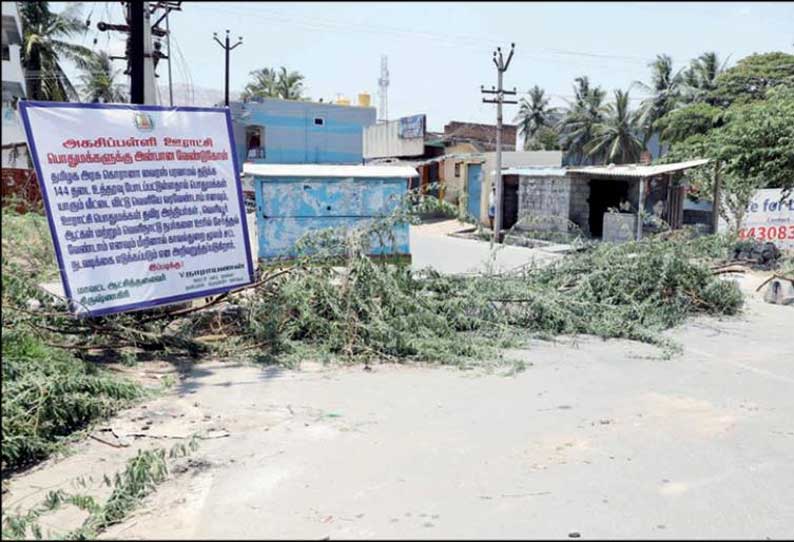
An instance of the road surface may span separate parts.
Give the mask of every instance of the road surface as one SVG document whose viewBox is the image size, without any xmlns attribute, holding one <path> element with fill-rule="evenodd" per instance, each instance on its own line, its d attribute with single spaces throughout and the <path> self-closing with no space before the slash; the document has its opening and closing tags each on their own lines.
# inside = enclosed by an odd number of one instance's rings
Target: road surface
<svg viewBox="0 0 794 542">
<path fill-rule="evenodd" d="M 534 343 L 527 349 L 505 352 L 527 368 L 514 374 L 508 366 L 491 371 L 417 366 L 376 365 L 373 371 L 308 364 L 298 371 L 214 361 L 195 366 L 168 395 L 122 413 L 106 425 L 133 444 L 120 450 L 90 439 L 79 444 L 68 458 L 53 460 L 12 480 L 4 506 L 28 505 L 80 475 L 115 473 L 138 448 L 168 445 L 197 431 L 207 436 L 196 453 L 127 520 L 109 529 L 104 538 L 208 538 L 212 539 L 279 538 L 566 538 L 577 532 L 581 538 L 790 538 L 794 526 L 794 310 L 765 303 L 755 294 L 740 317 L 721 320 L 701 317 L 668 334 L 683 346 L 683 354 L 663 361 L 655 348 L 635 343 L 588 338 Z M 45 529 L 76 527 L 84 516 L 66 509 L 61 515 L 43 519 Z M 448 256 L 454 248 L 438 236 L 415 244 L 415 264 L 424 247 L 441 246 L 436 254 L 457 270 Z M 742 283 L 749 294 L 760 279 L 751 275 Z M 139 369 L 152 378 L 159 376 L 154 365 Z"/>
</svg>

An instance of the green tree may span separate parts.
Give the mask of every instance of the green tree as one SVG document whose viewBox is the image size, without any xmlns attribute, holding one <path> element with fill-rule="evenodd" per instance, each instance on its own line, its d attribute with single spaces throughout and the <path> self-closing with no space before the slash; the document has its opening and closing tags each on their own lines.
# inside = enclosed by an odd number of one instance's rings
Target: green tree
<svg viewBox="0 0 794 542">
<path fill-rule="evenodd" d="M 681 108 L 675 109 L 656 121 L 653 127 L 659 132 L 661 141 L 668 143 L 680 142 L 691 136 L 706 133 L 710 130 L 722 124 L 723 109 L 702 102 L 690 104 Z"/>
<path fill-rule="evenodd" d="M 559 135 L 556 129 L 552 126 L 544 126 L 537 131 L 534 137 L 527 142 L 524 143 L 524 150 L 531 151 L 538 151 L 543 150 L 547 151 L 554 150 L 560 150 Z"/>
<path fill-rule="evenodd" d="M 120 103 L 127 102 L 128 98 L 123 86 L 116 81 L 121 70 L 113 67 L 112 61 L 106 52 L 101 51 L 92 55 L 83 70 L 81 78 L 83 85 L 82 93 L 85 101 L 93 103 Z"/>
<path fill-rule="evenodd" d="M 604 103 L 605 91 L 599 87 L 591 88 L 588 77 L 584 76 L 575 79 L 574 93 L 575 99 L 569 105 L 558 125 L 561 147 L 573 157 L 575 162 L 581 163 L 588 154 L 586 150 L 595 136 L 595 127 L 603 122 L 607 109 Z"/>
<path fill-rule="evenodd" d="M 695 170 L 692 175 L 693 182 L 705 196 L 712 197 L 714 179 L 711 173 L 719 172 L 722 182 L 722 197 L 720 213 L 736 230 L 741 227 L 747 207 L 755 192 L 761 188 L 781 188 L 789 191 L 794 189 L 794 97 L 794 87 L 780 87 L 766 90 L 766 100 L 758 100 L 749 102 L 737 101 L 725 112 L 724 124 L 705 133 L 693 135 L 674 145 L 663 161 L 672 161 L 695 158 L 708 158 L 714 161 L 714 169 L 710 168 Z"/>
<path fill-rule="evenodd" d="M 794 185 L 794 86 L 782 87 L 767 89 L 767 99 L 756 103 L 736 104 L 727 111 L 725 126 L 715 132 L 717 141 L 721 148 L 720 157 L 730 163 L 730 169 L 738 175 L 753 180 L 759 187 L 791 189 Z"/>
<path fill-rule="evenodd" d="M 654 123 L 676 107 L 682 98 L 682 87 L 684 80 L 681 70 L 674 72 L 672 59 L 669 55 L 657 55 L 656 60 L 648 65 L 651 69 L 651 78 L 650 85 L 638 80 L 633 83 L 648 93 L 649 97 L 642 102 L 638 114 L 638 123 L 643 132 L 643 146 L 647 144 L 654 132 Z"/>
<path fill-rule="evenodd" d="M 525 150 L 530 150 L 530 147 L 545 147 L 544 143 L 538 141 L 534 141 L 539 132 L 543 131 L 546 139 L 546 144 L 548 144 L 549 135 L 553 122 L 553 118 L 554 108 L 549 108 L 549 100 L 545 95 L 545 91 L 536 85 L 529 91 L 529 99 L 523 97 L 520 101 L 519 111 L 515 119 L 519 124 L 519 131 L 523 138 Z"/>
<path fill-rule="evenodd" d="M 48 2 L 19 2 L 19 12 L 23 33 L 22 60 L 26 74 L 26 92 L 29 99 L 36 100 L 63 101 L 79 99 L 78 93 L 64 71 L 62 63 L 63 59 L 72 61 L 80 68 L 85 68 L 91 53 L 90 49 L 67 41 L 86 32 L 86 24 L 80 19 L 81 3 L 70 4 L 62 13 L 52 13 Z"/>
<path fill-rule="evenodd" d="M 289 71 L 283 66 L 277 71 L 272 68 L 264 68 L 250 72 L 253 80 L 248 83 L 241 94 L 241 98 L 245 100 L 249 100 L 256 97 L 265 98 L 278 98 L 288 100 L 299 100 L 303 99 L 304 86 L 303 86 L 304 76 L 296 71 Z"/>
<path fill-rule="evenodd" d="M 603 157 L 604 161 L 620 164 L 635 162 L 639 159 L 644 147 L 637 135 L 638 131 L 636 123 L 636 116 L 629 109 L 629 91 L 615 90 L 615 104 L 607 104 L 607 115 L 604 121 L 595 126 L 593 139 L 586 148 L 589 155 Z"/>
<path fill-rule="evenodd" d="M 710 93 L 709 100 L 711 104 L 723 107 L 727 107 L 736 101 L 744 102 L 765 99 L 767 89 L 777 86 L 794 86 L 794 55 L 778 52 L 751 55 L 740 60 L 735 66 L 726 70 L 717 77 L 714 90 Z"/>
</svg>

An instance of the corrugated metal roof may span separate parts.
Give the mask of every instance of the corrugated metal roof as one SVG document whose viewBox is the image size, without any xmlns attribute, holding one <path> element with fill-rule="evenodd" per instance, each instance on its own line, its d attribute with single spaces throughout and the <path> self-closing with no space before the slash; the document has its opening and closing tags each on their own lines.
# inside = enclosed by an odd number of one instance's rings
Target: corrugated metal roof
<svg viewBox="0 0 794 542">
<path fill-rule="evenodd" d="M 566 168 L 544 167 L 511 167 L 502 170 L 503 175 L 537 176 L 555 176 L 562 177 L 566 175 Z"/>
<path fill-rule="evenodd" d="M 246 174 L 262 177 L 347 177 L 370 178 L 405 178 L 419 176 L 414 168 L 403 166 L 390 166 L 386 165 L 374 166 L 348 165 L 300 164 L 259 164 L 245 163 L 242 170 Z"/>
<path fill-rule="evenodd" d="M 709 159 L 700 159 L 676 163 L 655 165 L 639 165 L 635 164 L 600 166 L 590 166 L 569 168 L 567 172 L 572 173 L 612 177 L 647 177 L 680 171 L 708 163 Z"/>
</svg>

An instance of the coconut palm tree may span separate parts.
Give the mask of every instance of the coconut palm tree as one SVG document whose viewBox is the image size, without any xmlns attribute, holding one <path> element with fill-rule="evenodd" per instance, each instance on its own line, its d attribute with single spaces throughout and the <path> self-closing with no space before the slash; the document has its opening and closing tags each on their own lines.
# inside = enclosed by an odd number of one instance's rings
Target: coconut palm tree
<svg viewBox="0 0 794 542">
<path fill-rule="evenodd" d="M 62 13 L 51 12 L 48 2 L 18 2 L 23 34 L 22 60 L 26 73 L 26 91 L 29 99 L 58 101 L 75 100 L 79 99 L 78 93 L 64 71 L 62 63 L 64 59 L 72 61 L 80 68 L 85 68 L 91 52 L 88 48 L 66 41 L 84 33 L 87 28 L 85 24 L 80 18 L 81 4 L 77 3 L 69 5 Z"/>
<path fill-rule="evenodd" d="M 277 81 L 276 76 L 276 72 L 270 68 L 263 68 L 257 70 L 251 71 L 249 75 L 253 76 L 254 80 L 248 83 L 241 95 L 242 99 L 247 100 L 256 97 L 274 98 L 278 97 L 276 85 Z"/>
<path fill-rule="evenodd" d="M 128 98 L 123 86 L 116 81 L 121 69 L 115 69 L 107 52 L 101 51 L 97 53 L 93 53 L 86 66 L 83 70 L 84 74 L 80 78 L 83 84 L 82 92 L 84 101 L 94 103 L 122 103 L 127 102 Z"/>
<path fill-rule="evenodd" d="M 721 63 L 716 52 L 705 52 L 696 59 L 692 60 L 688 69 L 684 72 L 683 77 L 685 96 L 688 102 L 699 101 L 703 101 L 708 94 L 716 88 L 716 80 L 720 73 L 724 71 L 727 65 L 728 59 Z"/>
<path fill-rule="evenodd" d="M 545 97 L 544 90 L 536 85 L 529 91 L 529 101 L 525 98 L 521 98 L 519 111 L 515 119 L 519 124 L 519 131 L 524 141 L 524 147 L 526 151 L 532 145 L 532 141 L 541 129 L 552 127 L 555 108 L 549 108 L 549 99 Z"/>
<path fill-rule="evenodd" d="M 674 73 L 672 60 L 670 56 L 662 54 L 657 56 L 656 60 L 649 64 L 652 70 L 650 85 L 637 80 L 633 83 L 651 95 L 640 105 L 638 121 L 643 133 L 643 144 L 647 144 L 653 134 L 655 121 L 676 107 L 682 98 L 682 87 L 684 83 L 684 77 L 681 70 Z"/>
<path fill-rule="evenodd" d="M 603 157 L 604 161 L 618 164 L 636 162 L 639 158 L 644 146 L 638 136 L 637 121 L 636 115 L 629 110 L 629 91 L 615 90 L 615 103 L 607 105 L 608 114 L 604 122 L 597 124 L 594 129 L 594 137 L 586 149 L 589 155 Z"/>
<path fill-rule="evenodd" d="M 304 90 L 303 86 L 304 76 L 296 71 L 288 71 L 283 65 L 280 69 L 276 86 L 279 97 L 286 100 L 297 100 L 301 99 Z"/>
<path fill-rule="evenodd" d="M 264 68 L 250 72 L 250 74 L 255 79 L 248 83 L 241 95 L 242 99 L 247 100 L 255 97 L 270 98 L 279 98 L 287 100 L 298 100 L 302 99 L 304 76 L 296 71 L 288 71 L 283 65 L 278 72 L 272 68 Z"/>
<path fill-rule="evenodd" d="M 563 149 L 572 156 L 577 163 L 581 163 L 587 154 L 586 149 L 590 144 L 595 134 L 595 127 L 603 121 L 607 110 L 604 104 L 605 91 L 599 87 L 591 88 L 588 77 L 584 76 L 575 79 L 574 93 L 575 99 L 568 107 L 557 126 L 560 134 L 560 143 Z"/>
</svg>

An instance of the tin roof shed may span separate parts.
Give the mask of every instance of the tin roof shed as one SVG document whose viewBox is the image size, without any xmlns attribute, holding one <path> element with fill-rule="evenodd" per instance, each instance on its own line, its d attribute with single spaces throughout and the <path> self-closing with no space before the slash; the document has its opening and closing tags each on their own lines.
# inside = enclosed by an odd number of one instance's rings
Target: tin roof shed
<svg viewBox="0 0 794 542">
<path fill-rule="evenodd" d="M 639 165 L 635 164 L 617 165 L 611 164 L 607 166 L 590 166 L 569 168 L 567 171 L 573 174 L 582 174 L 594 177 L 619 178 L 644 178 L 682 171 L 708 163 L 709 159 L 699 159 L 682 162 L 668 164 L 650 165 Z"/>
</svg>

